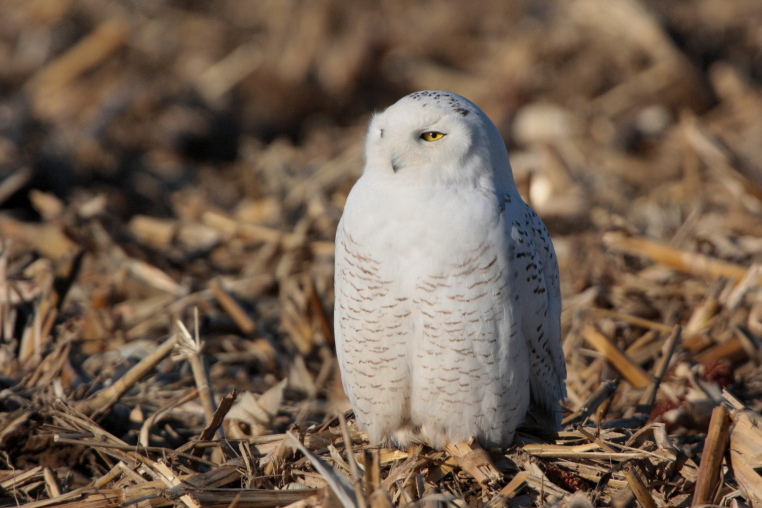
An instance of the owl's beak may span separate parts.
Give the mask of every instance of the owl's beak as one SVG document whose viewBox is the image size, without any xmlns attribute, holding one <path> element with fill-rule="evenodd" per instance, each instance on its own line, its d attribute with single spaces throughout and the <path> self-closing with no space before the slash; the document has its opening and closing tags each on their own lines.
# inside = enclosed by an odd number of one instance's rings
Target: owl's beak
<svg viewBox="0 0 762 508">
<path fill-rule="evenodd" d="M 402 158 L 395 153 L 393 153 L 391 157 L 391 164 L 392 168 L 395 173 L 397 172 L 403 167 Z"/>
</svg>

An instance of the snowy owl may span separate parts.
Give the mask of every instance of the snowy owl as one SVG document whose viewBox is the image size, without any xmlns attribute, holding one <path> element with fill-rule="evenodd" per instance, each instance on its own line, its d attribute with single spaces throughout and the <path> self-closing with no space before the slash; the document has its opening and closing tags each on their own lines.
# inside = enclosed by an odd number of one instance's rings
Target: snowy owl
<svg viewBox="0 0 762 508">
<path fill-rule="evenodd" d="M 336 235 L 335 298 L 335 337 L 343 384 L 361 428 L 367 431 L 373 443 L 391 443 L 404 448 L 419 441 L 438 449 L 475 437 L 483 446 L 506 447 L 511 444 L 517 426 L 531 415 L 533 424 L 557 431 L 561 420 L 560 398 L 564 397 L 566 372 L 560 326 L 561 302 L 557 261 L 549 235 L 540 217 L 519 197 L 505 145 L 494 123 L 474 104 L 458 94 L 440 91 L 422 91 L 408 95 L 372 119 L 366 141 L 366 166 L 349 195 Z"/>
</svg>

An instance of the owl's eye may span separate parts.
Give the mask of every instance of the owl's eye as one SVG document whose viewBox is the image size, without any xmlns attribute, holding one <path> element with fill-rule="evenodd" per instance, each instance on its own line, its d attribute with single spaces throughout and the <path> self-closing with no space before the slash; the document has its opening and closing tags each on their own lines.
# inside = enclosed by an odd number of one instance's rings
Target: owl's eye
<svg viewBox="0 0 762 508">
<path fill-rule="evenodd" d="M 429 131 L 421 134 L 420 138 L 424 140 L 429 142 L 438 140 L 444 137 L 445 135 L 446 134 L 440 132 L 434 131 Z"/>
</svg>

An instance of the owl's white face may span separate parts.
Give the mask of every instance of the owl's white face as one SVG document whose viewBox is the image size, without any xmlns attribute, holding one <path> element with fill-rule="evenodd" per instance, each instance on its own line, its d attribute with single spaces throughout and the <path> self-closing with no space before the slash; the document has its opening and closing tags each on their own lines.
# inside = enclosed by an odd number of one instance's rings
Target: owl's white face
<svg viewBox="0 0 762 508">
<path fill-rule="evenodd" d="M 435 91 L 422 91 L 406 96 L 380 114 L 375 115 L 370 125 L 366 145 L 366 164 L 365 173 L 393 177 L 408 185 L 464 184 L 494 186 L 505 189 L 514 186 L 506 149 L 498 130 L 488 117 L 473 103 L 455 93 Z"/>
</svg>

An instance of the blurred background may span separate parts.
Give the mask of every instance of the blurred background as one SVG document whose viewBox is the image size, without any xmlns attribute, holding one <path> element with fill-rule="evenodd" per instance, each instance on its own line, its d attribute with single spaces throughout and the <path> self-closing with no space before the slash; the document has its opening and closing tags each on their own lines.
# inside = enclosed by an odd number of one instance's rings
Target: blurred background
<svg viewBox="0 0 762 508">
<path fill-rule="evenodd" d="M 520 191 L 547 223 L 559 254 L 565 303 L 564 326 L 570 370 L 568 408 L 575 411 L 597 383 L 619 375 L 584 340 L 580 325 L 588 318 L 642 367 L 650 370 L 670 326 L 690 323 L 697 340 L 681 350 L 682 360 L 695 367 L 716 360 L 752 387 L 757 350 L 736 336 L 739 325 L 757 339 L 762 333 L 758 270 L 744 279 L 747 269 L 762 261 L 762 5 L 758 0 L 457 1 L 139 0 L 0 0 L 0 230 L 4 292 L 0 370 L 7 387 L 40 368 L 47 354 L 66 342 L 68 359 L 56 364 L 60 392 L 79 399 L 124 368 L 125 359 L 144 357 L 180 318 L 190 324 L 196 307 L 216 394 L 235 388 L 260 393 L 288 380 L 262 433 L 298 421 L 319 421 L 334 408 L 347 408 L 336 378 L 332 339 L 333 238 L 346 196 L 362 169 L 362 141 L 370 115 L 414 90 L 452 90 L 473 100 L 492 118 L 505 138 Z M 149 412 L 162 404 L 190 371 L 165 369 L 166 383 L 153 382 L 155 392 L 131 399 Z M 623 391 L 610 409 L 612 417 L 625 415 L 632 396 Z M 683 253 L 726 264 L 717 272 Z M 652 261 L 666 245 L 672 264 Z M 47 391 L 43 376 L 28 388 Z"/>
<path fill-rule="evenodd" d="M 203 2 L 3 0 L 0 30 L 0 159 L 5 177 L 27 167 L 25 182 L 5 192 L 3 206 L 29 216 L 28 189 L 50 192 L 67 202 L 79 192 L 108 195 L 108 210 L 124 220 L 142 212 L 156 217 L 172 214 L 172 191 L 198 192 L 225 209 L 264 195 L 281 200 L 301 182 L 304 191 L 317 172 L 341 159 L 348 166 L 315 191 L 330 201 L 356 178 L 363 161 L 356 151 L 369 115 L 416 89 L 446 89 L 465 95 L 482 107 L 499 126 L 512 153 L 519 180 L 538 180 L 534 203 L 547 214 L 573 220 L 554 232 L 563 234 L 591 219 L 591 204 L 630 214 L 633 200 L 688 178 L 703 180 L 702 153 L 693 165 L 685 161 L 694 130 L 719 137 L 735 156 L 747 162 L 737 169 L 758 184 L 759 134 L 757 93 L 762 75 L 762 6 L 755 0 L 705 0 L 666 2 L 576 0 L 564 3 L 535 1 L 425 2 L 256 1 L 226 0 L 209 4 Z M 279 163 L 281 176 L 262 175 Z"/>
</svg>

